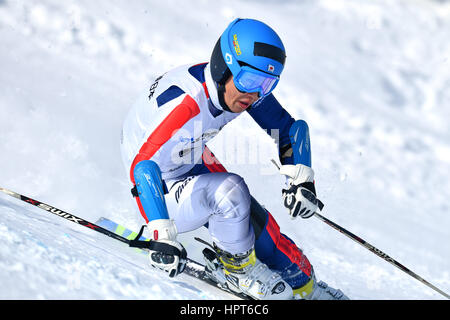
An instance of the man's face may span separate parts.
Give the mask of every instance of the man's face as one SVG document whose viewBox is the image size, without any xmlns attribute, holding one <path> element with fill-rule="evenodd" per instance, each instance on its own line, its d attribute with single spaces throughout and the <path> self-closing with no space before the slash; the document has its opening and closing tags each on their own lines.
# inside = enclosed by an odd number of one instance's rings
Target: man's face
<svg viewBox="0 0 450 320">
<path fill-rule="evenodd" d="M 236 113 L 240 113 L 247 109 L 251 105 L 258 100 L 258 92 L 248 93 L 244 93 L 239 91 L 235 86 L 233 80 L 233 75 L 225 82 L 225 88 L 224 99 L 226 104 L 232 112 Z"/>
</svg>

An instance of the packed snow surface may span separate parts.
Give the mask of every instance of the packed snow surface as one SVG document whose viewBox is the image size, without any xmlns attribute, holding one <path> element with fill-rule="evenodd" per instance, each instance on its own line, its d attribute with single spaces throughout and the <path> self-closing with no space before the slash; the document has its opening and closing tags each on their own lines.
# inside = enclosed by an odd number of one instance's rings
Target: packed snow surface
<svg viewBox="0 0 450 320">
<path fill-rule="evenodd" d="M 68 0 L 24 1 L 0 0 L 0 186 L 19 192 L 93 222 L 103 216 L 136 230 L 144 223 L 130 195 L 128 178 L 121 162 L 119 143 L 122 122 L 133 101 L 162 73 L 179 65 L 208 61 L 213 46 L 224 29 L 236 17 L 257 18 L 271 25 L 283 39 L 287 52 L 285 71 L 274 94 L 294 118 L 307 120 L 310 128 L 313 166 L 318 196 L 325 204 L 323 215 L 369 242 L 444 291 L 450 292 L 450 46 L 450 5 L 443 1 L 334 0 L 276 1 L 138 1 L 112 0 L 106 1 Z M 184 275 L 172 280 L 148 267 L 146 256 L 116 241 L 0 193 L 0 299 L 229 299 L 225 293 L 194 282 Z M 281 190 L 284 180 L 269 159 L 278 159 L 272 138 L 258 127 L 246 113 L 227 126 L 208 146 L 228 169 L 244 177 L 253 195 L 273 214 L 284 233 L 297 242 L 312 263 L 318 278 L 343 291 L 353 299 L 444 299 L 440 295 L 317 219 L 291 221 L 281 202 Z M 181 235 L 191 256 L 200 261 L 200 246 L 187 235 Z M 199 233 L 207 239 L 206 229 Z"/>
</svg>

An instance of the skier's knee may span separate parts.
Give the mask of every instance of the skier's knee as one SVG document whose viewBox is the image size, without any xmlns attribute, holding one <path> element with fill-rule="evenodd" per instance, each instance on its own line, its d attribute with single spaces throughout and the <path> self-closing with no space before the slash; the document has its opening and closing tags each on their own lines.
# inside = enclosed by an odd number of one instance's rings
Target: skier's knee
<svg viewBox="0 0 450 320">
<path fill-rule="evenodd" d="M 242 177 L 236 174 L 230 173 L 221 182 L 216 191 L 215 196 L 214 214 L 226 215 L 228 217 L 235 217 L 242 216 L 243 218 L 250 214 L 250 193 L 247 185 Z"/>
<path fill-rule="evenodd" d="M 250 222 L 250 195 L 247 185 L 241 177 L 235 174 L 216 175 L 216 188 L 212 199 L 209 199 L 211 207 L 212 216 L 209 220 L 209 231 L 211 235 L 220 249 L 231 254 L 239 254 L 250 250 L 254 244 L 254 234 Z"/>
</svg>

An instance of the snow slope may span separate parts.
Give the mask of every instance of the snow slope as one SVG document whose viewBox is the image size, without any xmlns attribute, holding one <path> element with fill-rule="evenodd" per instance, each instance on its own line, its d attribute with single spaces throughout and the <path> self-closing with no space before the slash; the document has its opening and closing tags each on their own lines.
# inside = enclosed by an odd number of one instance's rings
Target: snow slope
<svg viewBox="0 0 450 320">
<path fill-rule="evenodd" d="M 92 221 L 104 216 L 137 230 L 143 222 L 130 196 L 127 176 L 122 166 L 119 148 L 119 137 L 122 121 L 134 99 L 160 74 L 181 64 L 207 61 L 215 41 L 229 22 L 237 16 L 256 18 L 267 22 L 280 34 L 285 44 L 288 57 L 283 77 L 275 92 L 278 99 L 294 117 L 305 119 L 310 127 L 314 168 L 318 194 L 325 204 L 324 215 L 371 243 L 446 292 L 450 292 L 450 220 L 448 200 L 450 196 L 450 7 L 448 2 L 424 1 L 353 0 L 289 1 L 163 1 L 22 1 L 0 0 L 0 185 L 50 204 Z M 0 197 L 0 299 L 221 299 L 224 293 L 190 285 L 181 278 L 171 281 L 147 268 L 145 258 L 122 245 L 4 195 Z M 356 299 L 443 299 L 441 296 L 316 219 L 290 221 L 281 203 L 280 190 L 283 180 L 269 160 L 277 155 L 271 140 L 245 113 L 226 127 L 209 146 L 229 170 L 240 174 L 245 178 L 253 195 L 270 210 L 285 233 L 300 245 L 314 266 L 318 277 Z"/>
</svg>

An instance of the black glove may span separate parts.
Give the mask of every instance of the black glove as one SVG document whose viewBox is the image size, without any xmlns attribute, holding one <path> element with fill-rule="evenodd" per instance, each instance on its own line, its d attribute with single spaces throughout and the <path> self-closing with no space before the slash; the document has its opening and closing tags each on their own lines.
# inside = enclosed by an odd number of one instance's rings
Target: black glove
<svg viewBox="0 0 450 320">
<path fill-rule="evenodd" d="M 284 201 L 284 205 L 289 211 L 289 215 L 293 218 L 300 216 L 303 218 L 309 218 L 314 214 L 318 207 L 318 199 L 316 198 L 316 194 L 314 184 L 311 182 L 305 182 L 298 185 L 291 185 L 289 189 L 282 189 L 282 194 Z"/>
<path fill-rule="evenodd" d="M 149 262 L 152 267 L 166 271 L 170 277 L 174 277 L 184 271 L 187 261 L 187 253 L 184 247 L 176 239 L 177 233 L 175 225 L 173 221 L 168 219 L 157 219 L 149 222 L 147 226 L 149 228 L 152 239 L 149 241 L 143 241 L 139 240 L 143 232 L 144 226 L 141 229 L 135 240 L 130 241 L 129 246 L 148 249 L 149 253 Z"/>
</svg>

